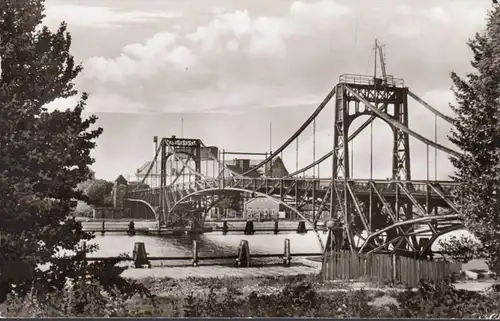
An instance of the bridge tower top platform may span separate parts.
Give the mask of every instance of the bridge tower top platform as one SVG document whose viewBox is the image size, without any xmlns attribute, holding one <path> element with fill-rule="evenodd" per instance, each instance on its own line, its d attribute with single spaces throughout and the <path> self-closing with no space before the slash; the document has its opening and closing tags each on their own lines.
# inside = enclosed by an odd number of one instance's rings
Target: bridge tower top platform
<svg viewBox="0 0 500 321">
<path fill-rule="evenodd" d="M 384 84 L 384 79 L 380 78 L 376 78 L 372 75 L 349 74 L 347 73 L 339 76 L 339 84 L 346 84 L 355 87 L 359 85 L 364 86 L 370 86 L 379 88 L 386 87 L 390 87 L 405 88 L 404 80 L 401 78 L 397 78 L 391 75 L 387 75 L 385 78 L 386 84 Z"/>
</svg>

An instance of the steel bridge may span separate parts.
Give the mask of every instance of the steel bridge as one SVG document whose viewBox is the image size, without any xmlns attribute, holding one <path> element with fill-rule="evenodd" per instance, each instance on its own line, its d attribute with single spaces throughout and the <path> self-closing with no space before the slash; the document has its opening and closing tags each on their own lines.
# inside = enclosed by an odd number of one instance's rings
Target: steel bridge
<svg viewBox="0 0 500 321">
<path fill-rule="evenodd" d="M 126 204 L 131 207 L 143 205 L 144 210 L 150 211 L 163 226 L 189 225 L 199 227 L 203 226 L 206 213 L 226 195 L 242 194 L 248 197 L 265 197 L 301 217 L 314 230 L 323 212 L 329 213 L 329 224 L 330 232 L 326 246 L 354 251 L 371 252 L 386 251 L 402 253 L 409 252 L 425 255 L 433 243 L 439 236 L 462 227 L 459 217 L 461 200 L 454 195 L 455 183 L 451 181 L 423 180 L 412 180 L 410 165 L 410 137 L 452 156 L 458 156 L 458 153 L 409 129 L 408 97 L 413 98 L 418 104 L 446 122 L 453 124 L 453 119 L 443 114 L 411 92 L 402 79 L 387 76 L 383 77 L 347 74 L 341 75 L 338 83 L 310 116 L 290 138 L 257 165 L 239 173 L 228 167 L 220 157 L 207 149 L 201 140 L 171 137 L 161 139 L 142 183 L 147 183 L 152 177 L 153 168 L 159 163 L 161 168 L 159 175 L 160 184 L 146 189 L 137 188 L 127 194 Z M 268 166 L 308 128 L 315 125 L 315 120 L 332 99 L 334 104 L 334 133 L 332 150 L 301 169 L 282 177 L 276 177 L 266 172 L 258 178 L 254 173 Z M 381 119 L 389 125 L 393 132 L 392 165 L 392 178 L 387 180 L 353 179 L 350 161 L 349 143 L 377 118 Z M 331 174 L 328 178 L 316 177 L 305 178 L 298 176 L 314 168 L 333 156 Z M 217 165 L 210 175 L 203 171 L 200 159 L 203 148 L 207 158 Z M 170 159 L 182 165 L 182 169 L 168 182 L 167 163 Z M 354 120 L 363 115 L 371 116 L 349 136 L 349 129 Z M 302 209 L 307 205 L 312 209 L 312 216 L 306 217 Z M 182 183 L 179 178 L 187 172 L 190 178 Z"/>
</svg>

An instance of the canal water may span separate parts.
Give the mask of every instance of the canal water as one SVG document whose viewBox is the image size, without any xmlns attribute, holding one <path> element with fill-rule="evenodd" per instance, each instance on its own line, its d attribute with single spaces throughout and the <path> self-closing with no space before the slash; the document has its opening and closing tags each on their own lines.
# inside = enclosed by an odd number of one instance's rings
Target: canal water
<svg viewBox="0 0 500 321">
<path fill-rule="evenodd" d="M 197 239 L 199 248 L 199 255 L 202 256 L 236 255 L 241 240 L 246 240 L 249 242 L 250 252 L 256 254 L 280 254 L 284 252 L 284 245 L 285 239 L 290 239 L 291 253 L 307 253 L 316 254 L 322 252 L 317 235 L 321 238 L 325 245 L 328 234 L 320 232 L 317 234 L 311 231 L 305 234 L 297 234 L 292 232 L 275 235 L 268 233 L 257 233 L 253 235 L 235 234 L 230 234 L 224 235 L 220 232 L 207 233 L 199 235 L 165 236 L 143 235 L 129 236 L 122 234 L 107 233 L 104 237 L 97 233 L 92 242 L 98 245 L 100 249 L 88 256 L 110 257 L 125 254 L 132 255 L 135 242 L 144 242 L 147 253 L 151 256 L 192 256 L 192 242 Z M 473 260 L 462 267 L 465 269 L 487 269 L 484 260 Z M 432 249 L 437 250 L 437 244 L 434 244 Z"/>
<path fill-rule="evenodd" d="M 151 256 L 187 256 L 192 255 L 192 246 L 193 240 L 197 240 L 198 242 L 200 256 L 223 255 L 235 255 L 241 240 L 248 240 L 251 253 L 260 254 L 266 253 L 271 254 L 283 253 L 285 239 L 290 239 L 292 253 L 321 253 L 321 247 L 316 233 L 310 231 L 305 234 L 298 234 L 294 233 L 273 235 L 275 234 L 257 234 L 252 235 L 236 234 L 230 234 L 224 235 L 220 232 L 207 233 L 200 235 L 164 236 L 143 235 L 129 236 L 122 234 L 107 233 L 104 237 L 96 232 L 96 237 L 91 241 L 99 246 L 98 250 L 89 256 L 115 256 L 125 253 L 132 255 L 133 248 L 135 242 L 144 242 L 145 244 L 147 253 Z M 325 244 L 327 234 L 318 233 Z"/>
</svg>

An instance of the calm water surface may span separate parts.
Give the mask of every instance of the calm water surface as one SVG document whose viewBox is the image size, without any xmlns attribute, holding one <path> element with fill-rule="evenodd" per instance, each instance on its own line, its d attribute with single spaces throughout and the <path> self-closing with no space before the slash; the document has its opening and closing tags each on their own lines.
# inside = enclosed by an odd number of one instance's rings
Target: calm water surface
<svg viewBox="0 0 500 321">
<path fill-rule="evenodd" d="M 199 246 L 200 256 L 223 255 L 236 255 L 238 246 L 241 240 L 248 240 L 251 253 L 269 253 L 276 254 L 283 253 L 285 239 L 290 239 L 292 253 L 321 253 L 321 248 L 316 233 L 310 231 L 303 235 L 294 233 L 273 235 L 275 234 L 257 234 L 252 235 L 236 234 L 232 234 L 224 235 L 220 232 L 208 233 L 201 235 L 165 236 L 157 236 L 137 235 L 132 237 L 121 234 L 106 234 L 104 237 L 97 233 L 93 242 L 99 245 L 99 250 L 89 256 L 116 256 L 125 252 L 131 256 L 135 242 L 145 242 L 146 250 L 150 256 L 188 256 L 192 255 L 192 241 L 197 239 Z M 466 269 L 487 269 L 484 260 L 473 260 L 463 266 Z M 323 242 L 326 243 L 327 234 L 320 232 L 319 235 Z M 436 243 L 432 248 L 436 250 Z"/>
<path fill-rule="evenodd" d="M 286 238 L 290 239 L 292 253 L 321 253 L 321 248 L 316 233 L 312 232 L 302 235 L 294 233 L 286 234 L 257 234 L 251 235 L 235 234 L 222 235 L 221 231 L 196 236 L 192 235 L 176 236 L 152 236 L 142 235 L 130 236 L 119 234 L 107 234 L 103 236 L 97 234 L 93 242 L 99 245 L 99 250 L 91 255 L 94 256 L 116 256 L 123 253 L 127 253 L 131 256 L 135 242 L 145 242 L 146 250 L 150 256 L 184 256 L 191 255 L 192 251 L 192 241 L 197 239 L 199 246 L 199 254 L 205 256 L 214 255 L 233 254 L 237 254 L 237 249 L 241 240 L 248 240 L 251 253 L 282 253 L 284 250 L 284 243 Z M 327 234 L 319 233 L 322 240 L 326 242 Z"/>
</svg>

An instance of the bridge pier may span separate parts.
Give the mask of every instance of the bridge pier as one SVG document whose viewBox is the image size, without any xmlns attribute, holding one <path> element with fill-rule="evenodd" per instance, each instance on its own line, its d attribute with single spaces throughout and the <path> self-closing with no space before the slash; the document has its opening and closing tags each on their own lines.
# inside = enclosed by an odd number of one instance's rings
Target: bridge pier
<svg viewBox="0 0 500 321">
<path fill-rule="evenodd" d="M 247 221 L 245 227 L 244 234 L 247 235 L 253 235 L 255 232 L 253 221 Z"/>
<path fill-rule="evenodd" d="M 250 255 L 249 244 L 247 240 L 242 240 L 240 243 L 238 250 L 238 257 L 236 260 L 236 265 L 239 267 L 250 267 L 251 265 L 251 260 Z"/>
<path fill-rule="evenodd" d="M 227 221 L 223 221 L 223 225 L 222 230 L 223 235 L 226 235 L 228 231 L 228 225 Z"/>
<path fill-rule="evenodd" d="M 299 234 L 305 234 L 307 233 L 307 229 L 306 228 L 305 223 L 304 221 L 300 221 L 298 224 L 298 225 L 296 233 Z"/>
</svg>

